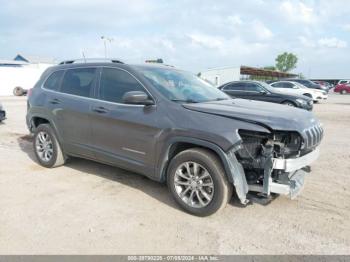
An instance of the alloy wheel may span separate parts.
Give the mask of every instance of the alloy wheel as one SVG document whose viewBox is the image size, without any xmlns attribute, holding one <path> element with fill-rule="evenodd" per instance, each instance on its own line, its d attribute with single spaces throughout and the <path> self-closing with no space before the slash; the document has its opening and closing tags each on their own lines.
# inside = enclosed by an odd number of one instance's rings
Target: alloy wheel
<svg viewBox="0 0 350 262">
<path fill-rule="evenodd" d="M 175 190 L 178 195 L 183 202 L 192 207 L 197 208 L 202 208 L 208 205 L 212 201 L 214 194 L 214 185 L 212 177 L 206 168 L 199 164 L 191 161 L 192 162 L 185 162 L 179 165 L 176 171 L 174 178 L 174 184 Z"/>
<path fill-rule="evenodd" d="M 37 154 L 41 160 L 45 162 L 49 162 L 52 158 L 53 154 L 53 143 L 51 138 L 49 134 L 43 131 L 41 131 L 37 134 L 36 139 L 36 150 Z"/>
</svg>

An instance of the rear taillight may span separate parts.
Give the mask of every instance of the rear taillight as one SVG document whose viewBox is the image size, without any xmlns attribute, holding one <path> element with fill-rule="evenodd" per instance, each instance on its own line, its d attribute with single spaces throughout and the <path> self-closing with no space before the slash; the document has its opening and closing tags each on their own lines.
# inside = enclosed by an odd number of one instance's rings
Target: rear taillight
<svg viewBox="0 0 350 262">
<path fill-rule="evenodd" d="M 31 96 L 32 92 L 33 89 L 31 87 L 27 92 L 27 97 L 29 98 Z"/>
</svg>

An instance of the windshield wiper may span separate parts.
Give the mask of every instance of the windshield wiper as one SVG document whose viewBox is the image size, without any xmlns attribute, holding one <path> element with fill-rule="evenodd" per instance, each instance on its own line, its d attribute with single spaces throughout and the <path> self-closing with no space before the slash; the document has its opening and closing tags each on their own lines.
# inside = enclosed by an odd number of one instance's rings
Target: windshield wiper
<svg viewBox="0 0 350 262">
<path fill-rule="evenodd" d="M 228 100 L 231 98 L 215 98 L 217 99 L 208 100 L 205 102 L 217 101 Z"/>
<path fill-rule="evenodd" d="M 177 102 L 192 103 L 198 103 L 200 102 L 190 99 L 171 99 L 171 101 Z"/>
</svg>

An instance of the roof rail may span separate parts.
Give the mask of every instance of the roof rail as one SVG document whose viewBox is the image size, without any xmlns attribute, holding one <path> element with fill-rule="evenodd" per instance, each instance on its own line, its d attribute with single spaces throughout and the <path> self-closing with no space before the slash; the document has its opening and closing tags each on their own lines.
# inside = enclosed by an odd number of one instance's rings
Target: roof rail
<svg viewBox="0 0 350 262">
<path fill-rule="evenodd" d="M 83 58 L 79 58 L 81 59 L 68 60 L 62 61 L 58 64 L 61 65 L 67 64 L 80 63 L 97 62 L 108 62 L 115 63 L 124 64 L 123 62 L 117 59 L 111 58 L 89 58 L 85 59 Z"/>
</svg>

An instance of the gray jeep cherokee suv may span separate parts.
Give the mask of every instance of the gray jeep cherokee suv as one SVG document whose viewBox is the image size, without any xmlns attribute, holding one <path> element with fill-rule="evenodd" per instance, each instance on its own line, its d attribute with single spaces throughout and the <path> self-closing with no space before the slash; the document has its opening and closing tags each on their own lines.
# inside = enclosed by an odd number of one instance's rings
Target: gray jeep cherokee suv
<svg viewBox="0 0 350 262">
<path fill-rule="evenodd" d="M 30 131 L 34 133 L 34 150 L 39 163 L 46 167 L 55 167 L 64 164 L 67 157 L 72 156 L 85 158 L 108 164 L 139 173 L 159 182 L 167 182 L 170 191 L 176 202 L 186 211 L 199 216 L 206 216 L 214 213 L 225 206 L 230 199 L 234 188 L 241 203 L 245 205 L 249 202 L 247 195 L 249 191 L 257 192 L 261 196 L 268 198 L 274 193 L 287 195 L 293 198 L 298 194 L 303 185 L 305 173 L 303 169 L 318 157 L 318 148 L 323 136 L 323 130 L 319 122 L 311 112 L 276 104 L 239 99 L 233 99 L 190 73 L 162 65 L 128 65 L 116 60 L 107 62 L 79 63 L 75 61 L 67 61 L 46 70 L 29 94 L 28 101 L 27 124 Z"/>
</svg>

